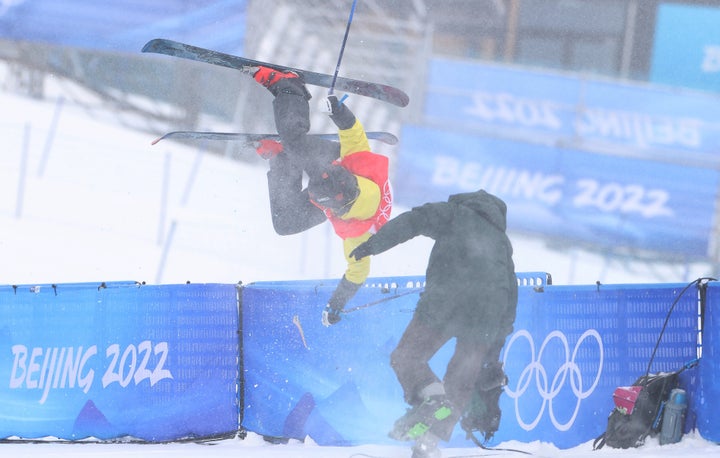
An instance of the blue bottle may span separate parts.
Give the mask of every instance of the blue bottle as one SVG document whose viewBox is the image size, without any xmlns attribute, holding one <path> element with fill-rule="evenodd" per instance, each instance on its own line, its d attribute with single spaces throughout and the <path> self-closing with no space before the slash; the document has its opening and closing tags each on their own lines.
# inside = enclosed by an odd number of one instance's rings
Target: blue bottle
<svg viewBox="0 0 720 458">
<path fill-rule="evenodd" d="M 682 389 L 676 388 L 671 391 L 669 398 L 665 405 L 661 430 L 659 438 L 659 442 L 661 445 L 679 442 L 683 434 L 684 423 L 686 414 L 687 404 L 686 392 Z"/>
</svg>

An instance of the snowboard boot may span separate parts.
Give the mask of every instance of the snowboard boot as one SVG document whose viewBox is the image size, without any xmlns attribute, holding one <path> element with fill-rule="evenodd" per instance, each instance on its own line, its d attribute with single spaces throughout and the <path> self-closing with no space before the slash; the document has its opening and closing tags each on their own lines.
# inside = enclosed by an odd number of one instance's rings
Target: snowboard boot
<svg viewBox="0 0 720 458">
<path fill-rule="evenodd" d="M 431 433 L 427 433 L 416 441 L 412 448 L 412 453 L 411 458 L 441 458 L 442 454 L 437 445 L 439 441 L 438 437 Z"/>
<path fill-rule="evenodd" d="M 442 424 L 450 420 L 452 412 L 452 406 L 445 395 L 437 395 L 428 397 L 419 405 L 412 408 L 403 416 L 396 421 L 392 430 L 388 435 L 395 440 L 406 441 L 415 440 L 420 438 L 433 428 L 439 428 L 443 426 Z"/>
</svg>

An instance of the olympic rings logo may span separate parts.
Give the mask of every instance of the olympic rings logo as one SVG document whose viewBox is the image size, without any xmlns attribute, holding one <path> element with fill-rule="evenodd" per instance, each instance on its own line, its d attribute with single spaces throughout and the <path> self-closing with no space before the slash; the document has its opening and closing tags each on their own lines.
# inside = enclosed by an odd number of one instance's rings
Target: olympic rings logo
<svg viewBox="0 0 720 458">
<path fill-rule="evenodd" d="M 535 344 L 531 335 L 527 330 L 521 330 L 515 333 L 506 345 L 502 364 L 507 367 L 508 356 L 513 345 L 520 339 L 526 339 L 530 347 L 530 362 L 522 371 L 517 379 L 517 383 L 514 390 L 506 385 L 505 392 L 515 401 L 515 408 L 516 418 L 519 424 L 524 430 L 529 431 L 537 426 L 547 406 L 552 424 L 560 431 L 567 431 L 573 424 L 579 411 L 581 401 L 593 393 L 599 382 L 603 366 L 604 356 L 603 344 L 599 333 L 592 328 L 583 333 L 577 341 L 571 355 L 566 335 L 557 330 L 553 331 L 543 341 L 536 358 Z M 583 389 L 583 379 L 579 367 L 575 361 L 581 346 L 587 339 L 594 339 L 599 349 L 599 361 L 593 383 L 588 389 Z M 571 391 L 576 398 L 575 409 L 570 419 L 564 424 L 557 420 L 553 406 L 553 401 L 561 391 L 568 379 Z M 527 423 L 521 418 L 520 409 L 520 399 L 530 388 L 533 376 L 535 380 L 535 386 L 542 400 L 538 414 L 531 422 Z M 564 361 L 556 371 L 549 386 L 548 374 L 541 362 L 545 351 L 549 343 L 554 339 L 558 340 L 564 349 Z"/>
</svg>

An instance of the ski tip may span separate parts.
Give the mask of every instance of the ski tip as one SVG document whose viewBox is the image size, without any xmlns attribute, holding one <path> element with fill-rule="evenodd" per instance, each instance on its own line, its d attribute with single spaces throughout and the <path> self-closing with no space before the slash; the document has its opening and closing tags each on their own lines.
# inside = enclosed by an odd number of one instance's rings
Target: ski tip
<svg viewBox="0 0 720 458">
<path fill-rule="evenodd" d="M 396 99 L 396 105 L 400 107 L 406 107 L 409 103 L 410 100 L 408 95 L 404 92 L 399 90 Z"/>
<path fill-rule="evenodd" d="M 156 38 L 149 41 L 144 45 L 141 51 L 142 52 L 153 52 L 156 46 L 161 40 Z"/>
<path fill-rule="evenodd" d="M 151 145 L 154 145 L 161 141 L 161 140 L 166 137 L 164 136 L 160 136 L 162 137 L 157 138 L 151 142 Z"/>
<path fill-rule="evenodd" d="M 395 135 L 391 134 L 390 133 L 386 139 L 385 138 L 385 143 L 389 145 L 397 145 L 399 141 L 397 137 Z"/>
</svg>

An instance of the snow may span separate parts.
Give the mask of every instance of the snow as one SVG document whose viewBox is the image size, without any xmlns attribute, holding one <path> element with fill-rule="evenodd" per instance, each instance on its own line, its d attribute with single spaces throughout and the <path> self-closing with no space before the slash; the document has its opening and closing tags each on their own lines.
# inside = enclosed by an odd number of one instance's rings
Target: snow
<svg viewBox="0 0 720 458">
<path fill-rule="evenodd" d="M 338 447 L 318 446 L 308 439 L 303 442 L 293 440 L 287 444 L 270 444 L 257 435 L 251 433 L 244 439 L 228 439 L 212 443 L 197 444 L 192 443 L 144 444 L 59 444 L 55 443 L 29 444 L 0 444 L 0 455 L 17 458 L 30 457 L 83 457 L 106 458 L 129 457 L 148 457 L 196 458 L 210 454 L 213 458 L 232 457 L 263 458 L 352 458 L 368 457 L 389 458 L 410 458 L 409 447 L 372 445 L 349 447 Z M 497 447 L 519 450 L 541 457 L 593 458 L 612 456 L 643 458 L 694 457 L 716 457 L 720 451 L 717 444 L 711 443 L 701 438 L 695 433 L 689 433 L 679 443 L 660 446 L 656 439 L 648 439 L 642 447 L 627 450 L 606 448 L 596 451 L 592 450 L 592 441 L 569 450 L 559 450 L 551 444 L 540 442 L 525 443 L 512 441 L 501 444 Z M 528 456 L 517 452 L 482 450 L 478 448 L 450 448 L 441 450 L 444 458 L 453 458 L 487 456 Z"/>
<path fill-rule="evenodd" d="M 0 159 L 0 280 L 4 284 L 27 284 L 135 280 L 158 284 L 192 283 L 224 283 L 340 277 L 344 269 L 340 246 L 327 224 L 298 236 L 278 237 L 270 224 L 265 177 L 266 165 L 259 159 L 244 163 L 205 153 L 196 145 L 164 142 L 151 146 L 153 135 L 124 128 L 95 101 L 87 108 L 72 102 L 80 95 L 94 101 L 75 86 L 70 99 L 68 85 L 51 77 L 47 83 L 48 98 L 36 101 L 10 92 L 0 92 L 0 132 L 4 146 Z M 273 446 L 251 432 L 246 439 L 226 439 L 211 445 L 187 443 L 153 444 L 2 444 L 0 455 L 18 457 L 88 456 L 99 457 L 145 456 L 182 458 L 203 456 L 288 457 L 347 457 L 357 454 L 409 458 L 408 446 L 319 447 L 309 440 Z M 548 248 L 542 240 L 512 234 L 515 246 L 517 271 L 549 271 L 557 284 L 657 282 L 690 280 L 708 274 L 706 265 L 651 264 L 635 260 L 611 261 L 580 249 L 558 251 Z M 560 450 L 547 443 L 508 442 L 500 447 L 522 449 L 540 456 L 592 457 L 611 455 L 644 457 L 717 456 L 720 448 L 691 432 L 678 444 L 660 446 L 654 438 L 640 449 L 592 451 L 591 441 L 569 450 Z M 372 276 L 422 275 L 431 241 L 418 238 L 373 259 Z M 475 456 L 493 453 L 474 449 L 444 449 L 444 456 Z M 57 120 L 57 132 L 50 128 Z"/>
</svg>

